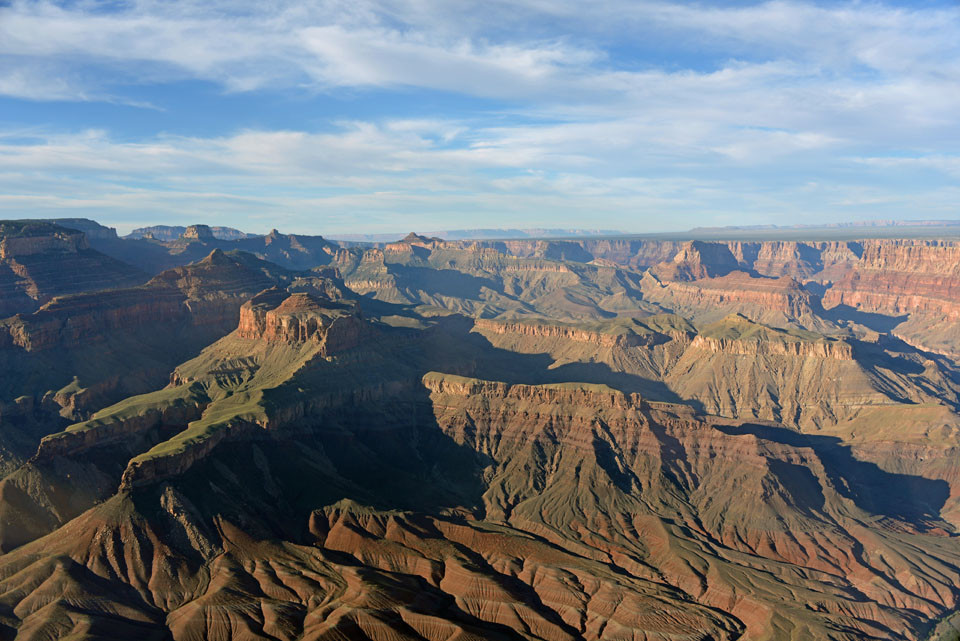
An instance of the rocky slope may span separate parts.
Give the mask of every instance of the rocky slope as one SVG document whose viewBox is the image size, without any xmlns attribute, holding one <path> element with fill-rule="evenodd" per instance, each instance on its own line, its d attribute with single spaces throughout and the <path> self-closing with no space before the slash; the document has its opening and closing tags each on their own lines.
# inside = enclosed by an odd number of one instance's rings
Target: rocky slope
<svg viewBox="0 0 960 641">
<path fill-rule="evenodd" d="M 6 366 L 0 370 L 0 420 L 20 422 L 24 429 L 0 434 L 0 453 L 6 448 L 10 467 L 32 455 L 40 436 L 63 427 L 129 395 L 142 393 L 164 385 L 174 367 L 236 327 L 241 305 L 258 292 L 278 284 L 296 289 L 337 291 L 336 284 L 321 276 L 295 274 L 242 254 L 227 255 L 217 251 L 196 264 L 168 271 L 138 287 L 56 297 L 32 314 L 22 314 L 0 322 L 0 354 Z"/>
<path fill-rule="evenodd" d="M 617 638 L 816 639 L 913 638 L 958 598 L 957 552 L 938 515 L 943 490 L 936 481 L 912 488 L 892 475 L 859 464 L 833 442 L 779 430 L 705 420 L 684 406 L 654 403 L 601 386 L 584 384 L 517 385 L 431 373 L 420 382 L 421 393 L 382 393 L 312 408 L 313 423 L 285 422 L 235 432 L 183 466 L 168 465 L 148 475 L 132 458 L 121 484 L 92 493 L 89 510 L 68 520 L 55 532 L 0 557 L 0 582 L 9 626 L 23 634 L 138 634 L 207 639 L 241 629 L 245 638 L 447 638 L 610 639 Z M 76 451 L 86 463 L 101 459 L 85 440 L 68 446 L 44 446 L 34 465 L 67 468 Z M 99 605 L 80 621 L 71 616 L 79 594 L 96 594 Z M 117 479 L 102 463 L 98 469 L 70 469 L 81 479 Z M 293 347 L 287 342 L 261 341 L 268 351 Z M 130 449 L 137 440 L 130 431 L 119 443 Z M 191 418 L 170 415 L 157 421 L 175 423 Z M 0 490 L 0 498 L 13 493 L 9 479 Z M 219 381 L 235 376 L 219 366 Z"/>
<path fill-rule="evenodd" d="M 55 296 L 76 292 L 108 289 L 141 283 L 148 279 L 145 273 L 91 249 L 86 237 L 82 232 L 40 221 L 0 221 L 0 318 L 33 311 Z"/>
<path fill-rule="evenodd" d="M 850 338 L 835 338 L 803 330 L 785 330 L 759 323 L 735 314 L 698 329 L 678 316 L 659 316 L 588 324 L 568 325 L 545 321 L 476 320 L 473 330 L 495 347 L 517 353 L 547 356 L 546 370 L 528 381 L 539 382 L 578 380 L 604 383 L 626 392 L 638 392 L 658 401 L 685 401 L 711 413 L 737 419 L 757 419 L 774 421 L 805 430 L 818 430 L 847 421 L 878 408 L 893 408 L 908 405 L 938 406 L 949 414 L 960 402 L 956 373 L 949 361 L 933 359 L 901 343 L 867 343 Z"/>
<path fill-rule="evenodd" d="M 340 251 L 335 259 L 347 285 L 358 294 L 394 304 L 429 306 L 480 317 L 537 315 L 561 319 L 597 319 L 611 317 L 617 314 L 648 313 L 659 309 L 641 300 L 637 275 L 615 268 L 542 258 L 518 258 L 492 248 L 462 247 L 458 244 L 411 235 L 402 242 L 387 244 L 381 249 Z"/>
</svg>

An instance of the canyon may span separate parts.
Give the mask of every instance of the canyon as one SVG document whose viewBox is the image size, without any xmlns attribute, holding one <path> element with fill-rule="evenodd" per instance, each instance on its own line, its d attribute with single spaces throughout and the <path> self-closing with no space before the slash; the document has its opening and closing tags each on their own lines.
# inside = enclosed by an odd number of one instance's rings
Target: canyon
<svg viewBox="0 0 960 641">
<path fill-rule="evenodd" d="M 144 232 L 127 240 L 91 220 L 0 222 L 0 289 L 0 511 L 0 639 L 384 639 L 907 640 L 922 639 L 960 608 L 960 241 L 905 238 L 727 240 L 600 238 L 447 241 L 415 234 L 390 243 L 350 243 L 275 231 L 261 236 L 197 225 Z"/>
</svg>

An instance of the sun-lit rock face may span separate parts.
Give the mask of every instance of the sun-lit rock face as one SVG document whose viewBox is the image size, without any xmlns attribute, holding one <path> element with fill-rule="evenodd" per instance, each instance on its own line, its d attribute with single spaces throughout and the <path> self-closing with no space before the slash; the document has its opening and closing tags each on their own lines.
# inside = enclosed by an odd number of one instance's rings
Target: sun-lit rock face
<svg viewBox="0 0 960 641">
<path fill-rule="evenodd" d="M 84 249 L 88 249 L 89 245 L 83 233 L 71 230 L 52 231 L 48 234 L 23 236 L 3 236 L 0 240 L 0 260 L 2 260 L 47 253 L 70 253 L 75 254 Z"/>
<path fill-rule="evenodd" d="M 208 225 L 202 224 L 195 224 L 187 227 L 180 238 L 191 240 L 211 241 L 215 239 L 213 231 Z"/>
<path fill-rule="evenodd" d="M 698 335 L 693 340 L 691 345 L 692 349 L 701 349 L 709 352 L 736 355 L 770 355 L 793 356 L 804 358 L 824 358 L 849 361 L 853 360 L 852 346 L 842 341 L 803 341 L 789 342 L 751 341 L 735 340 Z"/>
<path fill-rule="evenodd" d="M 939 315 L 954 320 L 960 318 L 960 244 L 946 241 L 873 241 L 864 243 L 862 256 L 852 272 L 832 285 L 824 295 L 824 307 L 844 305 L 865 311 L 896 315 L 917 313 Z"/>
<path fill-rule="evenodd" d="M 354 307 L 322 300 L 308 293 L 290 294 L 275 288 L 259 294 L 241 307 L 237 335 L 243 338 L 298 343 L 310 341 L 322 344 L 324 354 L 332 354 L 356 347 L 364 335 L 364 325 Z"/>
</svg>

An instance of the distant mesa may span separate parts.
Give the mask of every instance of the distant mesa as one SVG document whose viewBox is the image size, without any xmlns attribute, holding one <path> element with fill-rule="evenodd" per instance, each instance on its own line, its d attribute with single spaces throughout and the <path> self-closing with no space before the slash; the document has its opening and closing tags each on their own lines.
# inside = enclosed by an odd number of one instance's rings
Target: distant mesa
<svg viewBox="0 0 960 641">
<path fill-rule="evenodd" d="M 105 226 L 90 219 L 78 218 L 63 218 L 50 220 L 55 224 L 62 227 L 83 232 L 88 241 L 115 241 L 118 237 L 115 228 Z"/>
<path fill-rule="evenodd" d="M 193 225 L 186 228 L 181 237 L 182 239 L 199 240 L 214 240 L 215 237 L 211 228 L 207 225 L 201 224 Z"/>
<path fill-rule="evenodd" d="M 184 236 L 188 228 L 184 226 L 157 225 L 146 227 L 137 228 L 123 238 L 130 240 L 146 239 L 164 242 L 175 241 Z M 247 233 L 234 228 L 221 226 L 207 226 L 212 232 L 215 239 L 229 241 L 251 238 L 256 235 Z M 69 228 L 71 225 L 60 223 Z"/>
</svg>

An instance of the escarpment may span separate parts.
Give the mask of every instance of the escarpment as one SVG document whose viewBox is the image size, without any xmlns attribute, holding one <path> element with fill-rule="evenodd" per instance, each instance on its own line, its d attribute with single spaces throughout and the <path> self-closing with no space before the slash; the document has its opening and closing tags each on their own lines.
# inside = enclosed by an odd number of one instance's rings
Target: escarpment
<svg viewBox="0 0 960 641">
<path fill-rule="evenodd" d="M 108 341 L 118 334 L 130 334 L 153 327 L 162 332 L 178 323 L 185 323 L 227 333 L 235 324 L 241 304 L 251 296 L 281 280 L 290 281 L 289 277 L 279 273 L 272 277 L 216 250 L 199 263 L 165 272 L 139 287 L 73 295 L 55 298 L 33 314 L 19 315 L 0 324 L 0 345 L 15 346 L 30 351 L 43 350 L 59 347 L 70 348 L 85 344 Z"/>
<path fill-rule="evenodd" d="M 960 244 L 944 241 L 905 241 L 889 242 L 864 242 L 862 256 L 851 273 L 831 286 L 824 295 L 824 307 L 845 305 L 866 311 L 896 315 L 903 314 L 936 314 L 955 321 L 960 315 Z"/>
<path fill-rule="evenodd" d="M 633 331 L 629 328 L 621 327 L 611 327 L 606 332 L 602 326 L 593 331 L 586 328 L 532 321 L 520 322 L 500 321 L 484 319 L 478 319 L 474 326 L 481 332 L 500 335 L 507 334 L 535 338 L 549 338 L 565 340 L 602 347 L 618 347 L 622 348 L 654 345 L 665 337 L 653 331 Z M 637 324 L 638 329 L 647 330 L 641 325 Z"/>
<path fill-rule="evenodd" d="M 645 298 L 663 307 L 700 322 L 712 322 L 733 313 L 743 314 L 756 321 L 783 327 L 800 327 L 831 332 L 830 322 L 818 316 L 815 312 L 811 295 L 793 278 L 786 276 L 778 278 L 754 277 L 739 271 L 733 271 L 721 276 L 689 281 L 658 280 L 653 274 L 647 274 L 643 281 L 643 290 Z"/>
<path fill-rule="evenodd" d="M 715 353 L 752 356 L 759 355 L 768 355 L 791 356 L 802 358 L 818 358 L 848 361 L 853 361 L 853 351 L 851 346 L 847 343 L 837 340 L 803 341 L 757 341 L 717 338 L 698 334 L 691 343 L 691 349 L 697 349 Z"/>
<path fill-rule="evenodd" d="M 237 335 L 242 338 L 294 342 L 314 341 L 321 344 L 323 355 L 329 355 L 356 347 L 367 332 L 367 327 L 358 316 L 358 311 L 354 306 L 323 301 L 307 293 L 295 293 L 287 296 L 280 289 L 274 288 L 259 294 L 241 307 Z"/>
<path fill-rule="evenodd" d="M 80 294 L 55 298 L 31 315 L 19 315 L 5 322 L 6 338 L 0 333 L 0 345 L 15 346 L 29 351 L 46 350 L 61 346 L 67 347 L 106 341 L 117 332 L 129 332 L 153 325 L 177 322 L 186 316 L 185 298 L 179 290 L 162 287 L 151 287 L 146 289 L 116 290 L 91 294 Z"/>
<path fill-rule="evenodd" d="M 861 465 L 841 458 L 842 451 L 806 438 L 779 435 L 777 430 L 707 422 L 672 405 L 648 405 L 642 399 L 601 389 L 505 385 L 433 374 L 425 377 L 439 425 L 453 439 L 490 457 L 488 490 L 483 494 L 486 517 L 558 542 L 575 540 L 583 547 L 640 576 L 649 568 L 668 563 L 673 584 L 708 603 L 731 611 L 747 624 L 746 638 L 792 637 L 769 618 L 755 616 L 770 596 L 761 585 L 752 588 L 749 603 L 731 604 L 722 576 L 744 562 L 763 563 L 760 558 L 777 559 L 775 573 L 791 568 L 806 568 L 806 579 L 791 578 L 791 585 L 819 590 L 823 606 L 805 633 L 818 636 L 817 627 L 828 620 L 845 628 L 844 636 L 883 634 L 873 623 L 898 626 L 888 609 L 871 606 L 850 618 L 848 587 L 879 597 L 872 564 L 853 559 L 842 550 L 862 533 L 856 519 L 844 514 L 850 492 L 844 479 L 860 475 Z M 675 552 L 668 552 L 675 537 L 686 539 L 686 546 L 719 545 L 707 553 L 717 574 L 677 572 Z M 945 584 L 920 596 L 903 589 L 899 596 L 924 609 L 947 594 Z M 664 517 L 698 524 L 690 534 L 656 525 Z M 882 549 L 898 546 L 896 526 L 871 539 Z M 677 490 L 691 499 L 676 518 L 671 495 Z M 887 490 L 883 480 L 859 478 L 880 495 Z M 775 608 L 785 616 L 794 617 L 791 604 L 778 600 Z M 523 470 L 535 459 L 542 473 L 530 476 Z M 582 489 L 599 485 L 609 488 L 609 494 L 592 494 Z M 644 566 L 630 565 L 631 550 L 646 561 Z M 811 471 L 811 476 L 801 478 L 793 474 L 796 465 Z M 905 491 L 896 500 L 909 510 L 910 493 Z M 861 493 L 854 500 L 865 507 L 872 499 Z M 825 586 L 841 575 L 845 586 Z M 931 526 L 931 541 L 938 540 L 937 526 Z"/>
<path fill-rule="evenodd" d="M 147 280 L 147 275 L 135 268 L 91 249 L 83 232 L 39 221 L 8 221 L 0 223 L 0 318 L 15 314 L 32 312 L 55 296 L 77 292 L 109 289 L 134 285 Z"/>
<path fill-rule="evenodd" d="M 89 249 L 89 245 L 84 234 L 73 230 L 68 230 L 52 225 L 37 225 L 38 229 L 35 232 L 26 226 L 20 230 L 7 229 L 6 224 L 2 230 L 3 234 L 0 238 L 0 260 L 6 260 L 49 253 L 64 254 L 76 254 L 83 250 Z"/>
<path fill-rule="evenodd" d="M 638 275 L 615 268 L 566 260 L 514 256 L 494 248 L 460 243 L 416 240 L 390 244 L 383 248 L 337 254 L 337 265 L 347 286 L 358 294 L 388 303 L 422 305 L 477 317 L 536 315 L 564 320 L 601 319 L 626 311 L 644 314 L 654 313 L 660 309 L 642 300 Z"/>
<path fill-rule="evenodd" d="M 96 415 L 88 421 L 74 425 L 62 432 L 42 438 L 34 460 L 48 461 L 57 456 L 77 456 L 92 448 L 101 448 L 124 442 L 128 444 L 139 440 L 139 436 L 147 432 L 164 428 L 177 430 L 202 416 L 203 411 L 209 401 L 202 396 L 196 397 L 164 398 L 164 403 L 146 404 L 129 412 L 105 411 L 101 417 Z"/>
</svg>

